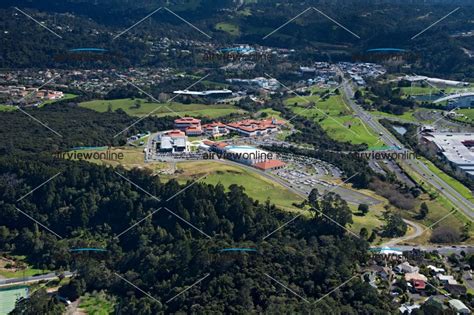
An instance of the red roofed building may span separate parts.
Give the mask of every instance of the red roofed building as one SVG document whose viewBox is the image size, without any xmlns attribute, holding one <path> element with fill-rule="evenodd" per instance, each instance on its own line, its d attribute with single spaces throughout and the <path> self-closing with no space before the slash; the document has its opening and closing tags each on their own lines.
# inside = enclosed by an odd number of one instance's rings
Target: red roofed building
<svg viewBox="0 0 474 315">
<path fill-rule="evenodd" d="M 186 135 L 191 136 L 198 136 L 202 135 L 203 132 L 201 128 L 202 127 L 198 127 L 192 126 L 185 129 Z"/>
<path fill-rule="evenodd" d="M 229 130 L 226 125 L 220 122 L 216 122 L 208 124 L 202 126 L 204 134 L 211 135 L 211 136 L 216 137 L 217 137 L 229 134 Z"/>
<path fill-rule="evenodd" d="M 284 121 L 279 121 L 273 118 L 271 119 L 261 120 L 257 120 L 249 119 L 237 122 L 227 124 L 227 127 L 231 130 L 248 137 L 262 136 L 268 134 L 273 133 L 278 131 L 280 126 L 284 125 Z"/>
<path fill-rule="evenodd" d="M 180 130 L 186 132 L 186 135 L 193 136 L 198 136 L 202 134 L 201 124 L 201 120 L 191 117 L 182 117 L 184 118 L 179 118 L 174 121 L 174 126 L 175 128 Z"/>
<path fill-rule="evenodd" d="M 215 143 L 215 142 L 208 140 L 204 140 L 202 143 L 205 145 L 210 146 L 214 145 Z"/>
<path fill-rule="evenodd" d="M 414 289 L 417 290 L 424 290 L 426 286 L 426 285 L 425 281 L 421 280 L 412 279 L 412 284 Z"/>
<path fill-rule="evenodd" d="M 267 160 L 265 161 L 253 164 L 253 166 L 264 171 L 268 171 L 276 169 L 280 169 L 284 167 L 286 164 L 283 162 L 279 160 Z"/>
<path fill-rule="evenodd" d="M 164 133 L 165 136 L 176 137 L 184 137 L 185 135 L 185 133 L 180 130 L 172 130 Z"/>
<path fill-rule="evenodd" d="M 224 152 L 226 147 L 230 145 L 224 142 L 214 142 L 212 146 L 211 146 L 213 151 L 220 153 L 222 153 Z"/>
</svg>

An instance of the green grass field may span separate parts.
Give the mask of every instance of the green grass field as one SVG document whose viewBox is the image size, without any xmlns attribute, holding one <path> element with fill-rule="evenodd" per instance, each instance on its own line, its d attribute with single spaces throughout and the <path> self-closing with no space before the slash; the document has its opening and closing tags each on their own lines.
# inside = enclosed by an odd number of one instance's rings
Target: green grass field
<svg viewBox="0 0 474 315">
<path fill-rule="evenodd" d="M 132 116 L 142 116 L 147 115 L 152 111 L 154 116 L 162 117 L 165 116 L 190 116 L 215 118 L 224 116 L 238 112 L 245 112 L 233 105 L 221 104 L 214 105 L 196 104 L 166 103 L 149 103 L 142 99 L 140 108 L 135 108 L 135 100 L 127 98 L 128 99 L 104 100 L 98 100 L 83 102 L 79 104 L 82 107 L 94 110 L 100 112 L 106 112 L 109 108 L 113 111 L 120 109 L 124 110 L 128 114 Z M 169 107 L 171 110 L 167 109 L 165 106 Z"/>
<path fill-rule="evenodd" d="M 218 23 L 215 25 L 215 29 L 218 30 L 223 31 L 231 35 L 235 36 L 239 36 L 240 34 L 240 30 L 239 26 L 231 23 L 220 22 L 222 23 Z"/>
<path fill-rule="evenodd" d="M 448 94 L 471 91 L 473 90 L 473 86 L 464 88 L 452 87 L 441 88 L 437 88 L 427 85 L 429 86 L 422 87 L 424 86 L 402 87 L 401 89 L 402 93 L 407 96 L 410 95 L 426 95 L 442 93 L 440 92 L 442 91 L 447 94 Z"/>
<path fill-rule="evenodd" d="M 358 118 L 353 116 L 353 112 L 344 102 L 341 96 L 337 95 L 332 96 L 324 101 L 318 101 L 320 97 L 315 95 L 305 97 L 307 100 L 316 102 L 316 108 L 306 109 L 309 104 L 299 97 L 288 98 L 284 101 L 285 105 L 292 109 L 294 113 L 308 118 L 312 118 L 315 122 L 321 125 L 331 138 L 340 141 L 348 141 L 354 144 L 360 144 L 365 143 L 370 146 L 376 144 L 380 144 L 378 136 L 369 130 L 369 128 Z"/>
<path fill-rule="evenodd" d="M 194 178 L 198 178 L 209 173 L 204 182 L 214 185 L 221 183 L 224 187 L 228 188 L 232 183 L 244 187 L 247 194 L 251 197 L 261 202 L 265 202 L 269 198 L 274 204 L 283 209 L 292 211 L 297 210 L 292 204 L 294 202 L 299 203 L 304 199 L 299 196 L 289 191 L 281 185 L 256 173 L 238 166 L 228 165 L 213 161 L 200 161 L 196 162 L 183 162 L 177 164 L 177 169 L 182 172 L 177 177 L 173 175 L 165 177 L 168 179 L 175 178 L 182 183 Z"/>
<path fill-rule="evenodd" d="M 261 115 L 262 113 L 266 113 L 267 115 L 267 117 L 273 117 L 281 120 L 285 120 L 281 117 L 281 113 L 278 111 L 274 110 L 270 108 L 265 108 L 267 109 L 263 109 L 257 112 L 257 115 Z"/>
<path fill-rule="evenodd" d="M 112 298 L 102 291 L 100 292 L 94 292 L 91 294 L 88 293 L 80 298 L 79 309 L 84 310 L 87 314 L 94 315 L 105 315 L 114 314 L 115 300 L 111 299 Z"/>
<path fill-rule="evenodd" d="M 63 98 L 62 98 L 58 100 L 49 100 L 44 102 L 37 107 L 42 107 L 46 105 L 55 103 L 56 102 L 66 100 L 70 100 L 75 98 L 79 95 L 65 93 Z M 13 106 L 4 105 L 0 105 L 0 112 L 5 111 L 13 111 L 17 109 Z"/>
<path fill-rule="evenodd" d="M 7 259 L 0 257 L 0 278 L 4 277 L 5 278 L 18 278 L 32 276 L 36 274 L 41 274 L 50 272 L 48 270 L 44 270 L 32 268 L 28 264 L 26 260 L 26 256 L 21 256 L 9 255 Z M 6 268 L 10 261 L 10 260 L 14 260 L 14 266 L 17 266 L 19 269 L 20 263 L 22 267 L 23 266 L 28 267 L 23 270 L 13 271 L 9 268 Z"/>
<path fill-rule="evenodd" d="M 454 118 L 454 119 L 458 121 L 463 122 L 474 124 L 474 108 L 468 108 L 470 109 L 465 108 L 467 109 L 459 109 L 455 111 L 456 113 L 465 115 L 463 116 L 465 117 L 460 117 L 458 116 Z"/>
<path fill-rule="evenodd" d="M 385 223 L 382 217 L 382 213 L 384 209 L 382 204 L 380 205 L 369 207 L 369 211 L 366 215 L 362 216 L 360 215 L 356 205 L 349 204 L 353 214 L 353 223 L 350 227 L 350 230 L 358 235 L 361 229 L 361 228 L 365 227 L 368 231 L 370 235 L 374 229 L 379 229 Z"/>
<path fill-rule="evenodd" d="M 7 278 L 12 278 L 27 277 L 32 276 L 38 274 L 43 274 L 43 270 L 39 269 L 29 268 L 23 271 L 22 270 L 13 272 L 13 271 L 0 270 L 0 276 Z"/>
<path fill-rule="evenodd" d="M 386 117 L 390 118 L 394 118 L 411 122 L 418 122 L 418 121 L 414 116 L 414 111 L 408 111 L 401 115 L 397 115 L 383 112 L 379 111 L 372 111 L 371 114 L 378 116 Z"/>
<path fill-rule="evenodd" d="M 12 106 L 4 105 L 0 105 L 0 112 L 12 111 L 16 110 L 16 108 Z"/>
<path fill-rule="evenodd" d="M 440 91 L 430 86 L 426 87 L 416 86 L 412 86 L 414 87 L 404 87 L 400 88 L 403 94 L 407 96 L 412 95 L 426 95 L 439 93 Z"/>
</svg>

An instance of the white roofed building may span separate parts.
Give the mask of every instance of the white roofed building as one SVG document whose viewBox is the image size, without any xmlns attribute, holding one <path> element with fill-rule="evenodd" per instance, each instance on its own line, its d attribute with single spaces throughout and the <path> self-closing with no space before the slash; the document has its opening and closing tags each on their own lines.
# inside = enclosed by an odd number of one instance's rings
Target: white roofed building
<svg viewBox="0 0 474 315">
<path fill-rule="evenodd" d="M 447 161 L 460 170 L 467 173 L 470 177 L 474 178 L 474 134 L 470 133 L 428 133 L 423 136 L 422 139 L 424 143 L 433 145 Z"/>
</svg>

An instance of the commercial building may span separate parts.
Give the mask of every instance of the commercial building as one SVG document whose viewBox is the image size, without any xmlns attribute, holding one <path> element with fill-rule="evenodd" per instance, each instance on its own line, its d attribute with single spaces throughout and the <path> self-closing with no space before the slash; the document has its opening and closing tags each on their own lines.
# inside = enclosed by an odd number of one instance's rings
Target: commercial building
<svg viewBox="0 0 474 315">
<path fill-rule="evenodd" d="M 446 80 L 437 78 L 433 78 L 424 76 L 420 76 L 419 75 L 415 76 L 409 76 L 401 77 L 400 79 L 411 82 L 421 82 L 426 81 L 433 84 L 438 85 L 457 87 L 464 87 L 469 86 L 468 82 L 455 81 L 451 80 Z"/>
<path fill-rule="evenodd" d="M 172 92 L 175 94 L 185 96 L 190 96 L 211 97 L 218 97 L 231 96 L 233 92 L 232 91 L 227 89 L 222 89 L 224 90 L 215 90 L 199 91 L 179 90 Z"/>
<path fill-rule="evenodd" d="M 458 169 L 468 174 L 469 176 L 474 178 L 474 134 L 468 133 L 429 133 L 424 135 L 422 139 L 425 144 L 433 147 L 452 165 Z"/>
<path fill-rule="evenodd" d="M 157 136 L 156 143 L 159 144 L 159 151 L 163 153 L 171 153 L 186 152 L 187 148 L 186 143 L 187 145 L 187 138 L 184 132 L 177 130 L 172 130 L 164 133 Z"/>
</svg>

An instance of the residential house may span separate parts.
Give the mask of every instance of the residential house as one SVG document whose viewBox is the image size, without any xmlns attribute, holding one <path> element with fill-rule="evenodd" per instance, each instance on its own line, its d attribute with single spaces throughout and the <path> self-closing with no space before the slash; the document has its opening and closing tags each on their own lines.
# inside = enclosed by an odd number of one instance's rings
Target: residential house
<svg viewBox="0 0 474 315">
<path fill-rule="evenodd" d="M 395 267 L 395 271 L 399 273 L 418 273 L 419 271 L 419 267 L 415 266 L 411 266 L 408 262 L 403 262 Z"/>
<path fill-rule="evenodd" d="M 453 299 L 448 302 L 448 303 L 451 309 L 452 309 L 458 314 L 470 314 L 471 312 L 469 308 L 461 301 L 456 299 Z"/>
</svg>

